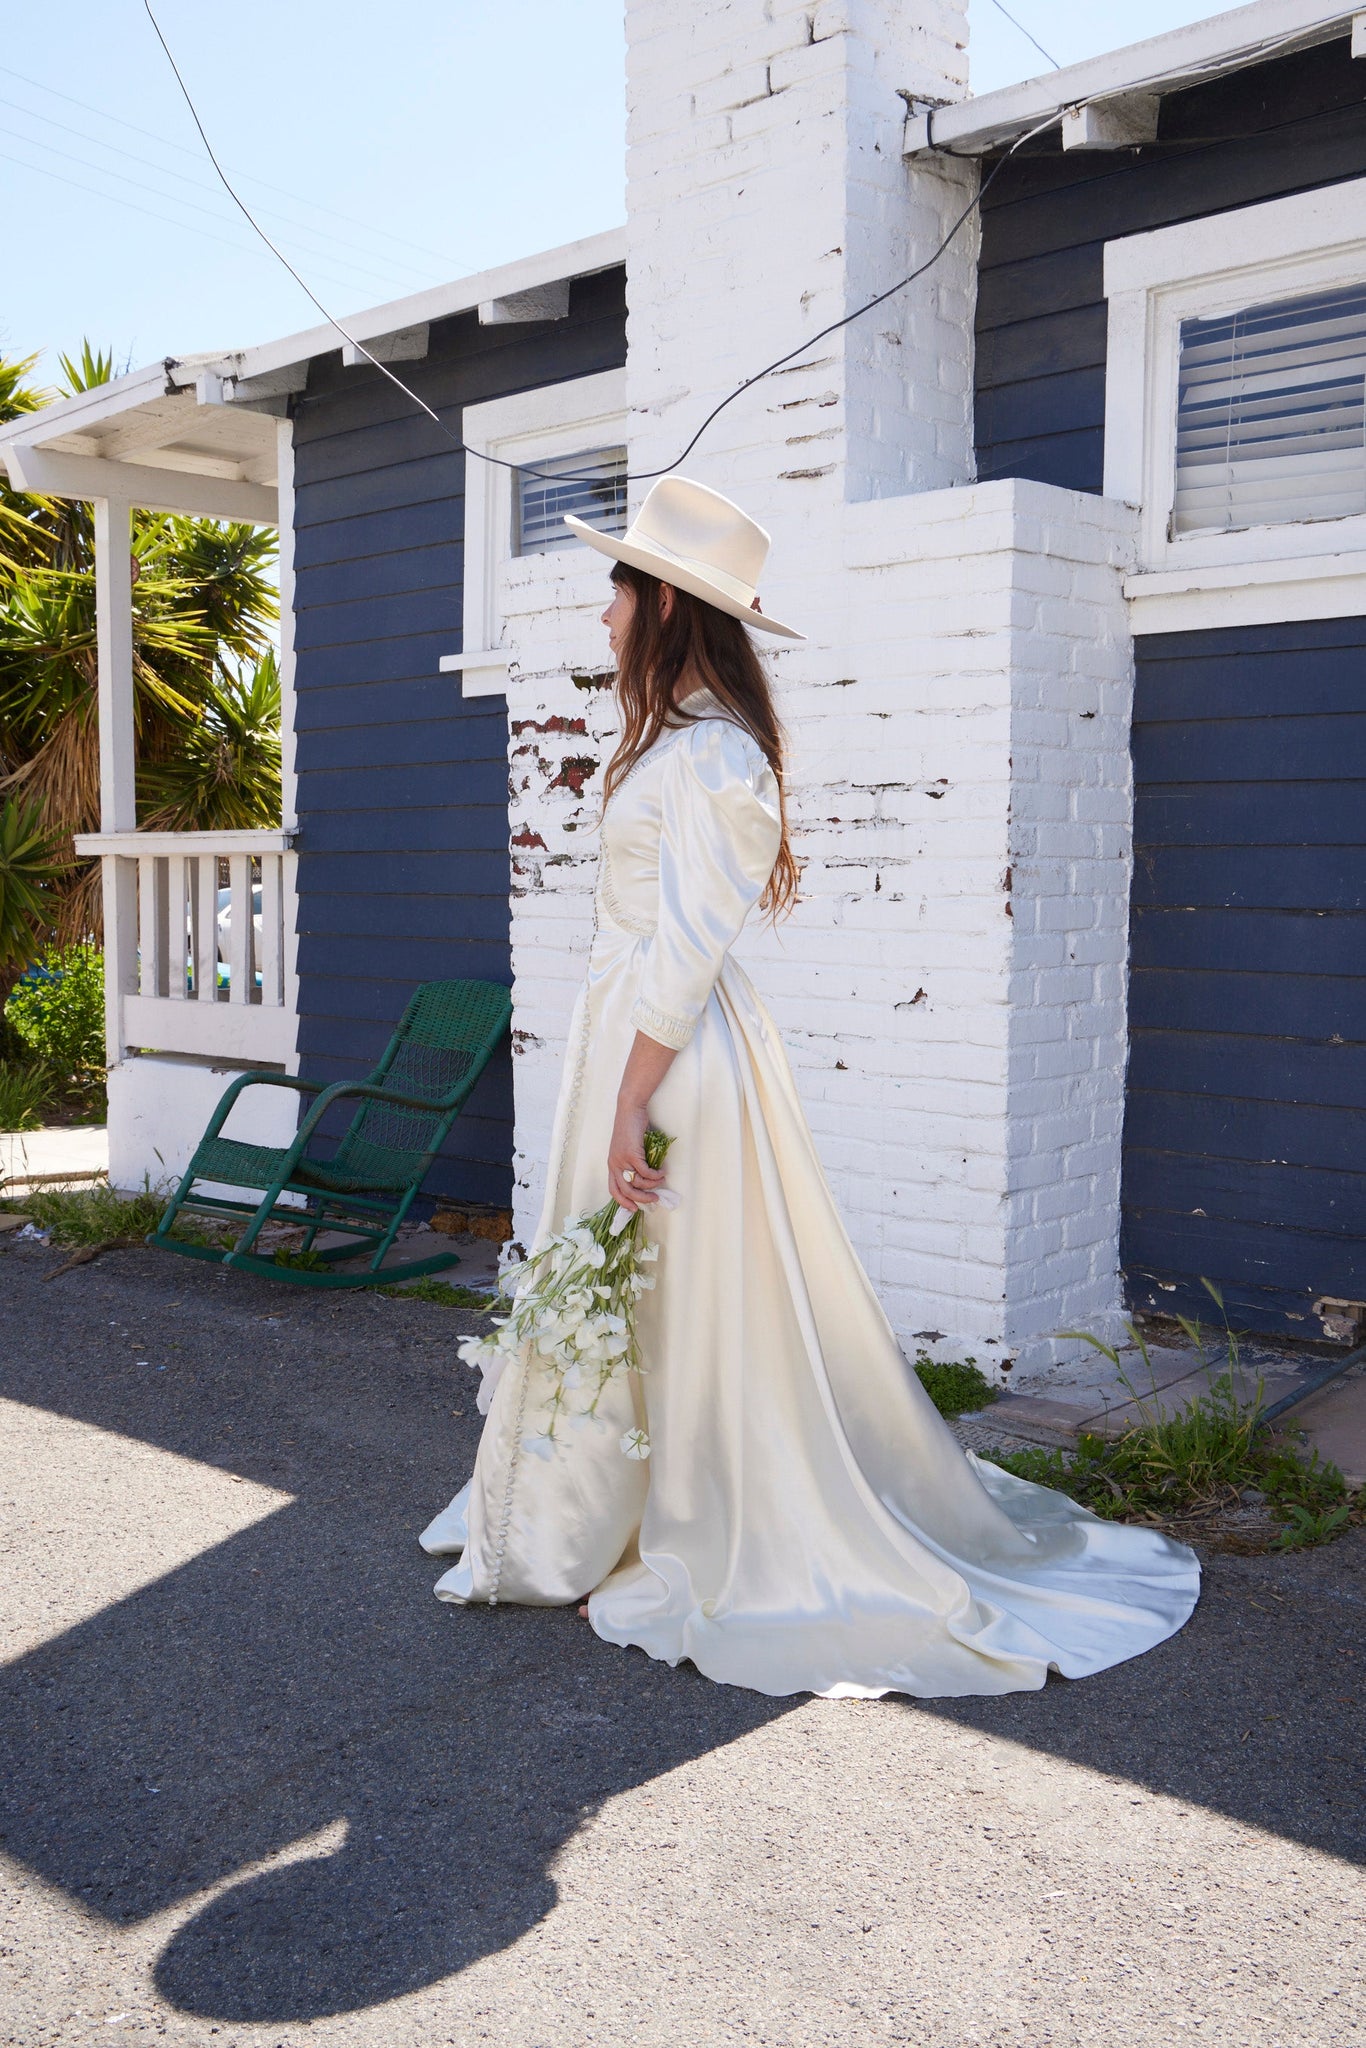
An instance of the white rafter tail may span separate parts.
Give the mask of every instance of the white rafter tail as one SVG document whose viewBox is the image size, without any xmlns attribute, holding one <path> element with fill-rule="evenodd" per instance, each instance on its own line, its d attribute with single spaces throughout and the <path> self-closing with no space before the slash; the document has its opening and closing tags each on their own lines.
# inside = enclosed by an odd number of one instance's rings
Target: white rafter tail
<svg viewBox="0 0 1366 2048">
<path fill-rule="evenodd" d="M 479 302 L 478 317 L 480 325 L 519 324 L 567 319 L 569 308 L 569 283 L 566 278 L 527 290 Z"/>
<path fill-rule="evenodd" d="M 363 348 L 350 342 L 343 344 L 341 354 L 343 367 L 359 367 L 373 361 L 388 363 L 421 360 L 428 355 L 430 326 L 424 322 L 383 335 L 374 336 L 366 341 Z"/>
<path fill-rule="evenodd" d="M 1062 117 L 1061 138 L 1064 151 L 1082 150 L 1105 151 L 1138 146 L 1156 141 L 1161 101 L 1157 95 L 1135 94 L 1069 109 Z"/>
</svg>

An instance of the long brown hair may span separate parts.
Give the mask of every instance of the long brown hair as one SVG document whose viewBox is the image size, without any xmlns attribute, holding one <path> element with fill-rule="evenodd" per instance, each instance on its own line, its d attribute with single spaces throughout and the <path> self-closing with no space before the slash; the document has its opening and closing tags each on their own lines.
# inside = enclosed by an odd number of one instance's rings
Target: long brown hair
<svg viewBox="0 0 1366 2048">
<path fill-rule="evenodd" d="M 782 832 L 778 853 L 759 906 L 775 919 L 792 909 L 800 877 L 790 844 L 785 799 L 783 738 L 766 672 L 742 622 L 674 585 L 669 617 L 662 616 L 661 580 L 628 564 L 615 563 L 611 572 L 613 582 L 630 590 L 635 598 L 634 612 L 619 655 L 614 691 L 622 722 L 622 735 L 604 776 L 604 804 L 667 726 L 695 722 L 699 715 L 678 709 L 674 695 L 683 676 L 693 677 L 757 743 L 773 771 L 778 786 Z"/>
</svg>

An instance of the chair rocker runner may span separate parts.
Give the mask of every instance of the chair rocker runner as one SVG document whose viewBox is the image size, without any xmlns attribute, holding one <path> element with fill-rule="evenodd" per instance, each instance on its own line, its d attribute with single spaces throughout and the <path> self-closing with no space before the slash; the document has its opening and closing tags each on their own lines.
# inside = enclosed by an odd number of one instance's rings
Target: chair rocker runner
<svg viewBox="0 0 1366 2048">
<path fill-rule="evenodd" d="M 312 1287 L 351 1288 L 434 1273 L 459 1263 L 454 1250 L 385 1265 L 384 1261 L 439 1149 L 511 1020 L 509 989 L 483 981 L 452 980 L 421 985 L 412 997 L 379 1065 L 365 1081 L 325 1087 L 278 1074 L 243 1074 L 228 1087 L 149 1244 L 190 1256 Z M 284 1087 L 317 1096 L 289 1147 L 274 1148 L 224 1138 L 221 1131 L 239 1095 L 252 1086 Z M 229 1252 L 169 1235 L 181 1210 L 245 1218 L 247 1225 Z M 309 1145 L 333 1104 L 355 1099 L 360 1105 L 332 1157 L 311 1157 Z M 304 1243 L 283 1263 L 254 1250 L 262 1227 L 271 1219 L 305 1227 Z M 263 1191 L 259 1202 L 197 1192 L 198 1182 Z M 371 1250 L 365 1270 L 343 1273 L 333 1268 Z M 315 1251 L 315 1240 L 323 1230 L 344 1240 Z M 307 1197 L 307 1208 L 281 1204 L 286 1193 Z"/>
</svg>

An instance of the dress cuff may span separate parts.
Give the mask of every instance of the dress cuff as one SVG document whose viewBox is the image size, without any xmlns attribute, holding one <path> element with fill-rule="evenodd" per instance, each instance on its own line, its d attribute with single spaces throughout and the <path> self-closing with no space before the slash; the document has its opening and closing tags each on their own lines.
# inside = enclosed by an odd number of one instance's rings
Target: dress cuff
<svg viewBox="0 0 1366 2048">
<path fill-rule="evenodd" d="M 683 1018 L 658 1009 L 642 996 L 637 1001 L 631 1013 L 630 1021 L 634 1028 L 671 1049 L 681 1050 L 689 1044 L 695 1032 L 697 1020 Z"/>
</svg>

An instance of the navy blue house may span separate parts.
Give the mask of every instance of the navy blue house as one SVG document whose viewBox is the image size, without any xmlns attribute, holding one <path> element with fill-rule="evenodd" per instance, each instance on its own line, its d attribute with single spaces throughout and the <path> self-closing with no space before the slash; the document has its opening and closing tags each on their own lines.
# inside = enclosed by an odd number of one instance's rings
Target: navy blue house
<svg viewBox="0 0 1366 2048">
<path fill-rule="evenodd" d="M 993 94 L 909 110 L 907 188 L 938 149 L 994 172 L 984 196 L 972 336 L 951 312 L 892 337 L 930 352 L 926 388 L 961 391 L 974 354 L 977 480 L 1021 479 L 1111 501 L 1104 516 L 1135 536 L 1131 569 L 1106 568 L 1118 646 L 1133 636 L 1133 848 L 1126 1050 L 1116 969 L 1099 1230 L 1087 1242 L 1103 1272 L 1075 1313 L 1113 1313 L 1119 1110 L 1124 1097 L 1120 1258 L 1131 1306 L 1208 1313 L 1207 1279 L 1245 1327 L 1306 1337 L 1345 1336 L 1366 1323 L 1366 71 L 1350 9 L 1259 0 L 1230 14 Z M 17 486 L 94 500 L 113 617 L 128 547 L 119 521 L 135 503 L 281 525 L 294 835 L 135 835 L 131 672 L 120 685 L 117 645 L 101 646 L 101 716 L 116 733 L 101 832 L 86 844 L 106 861 L 111 1147 L 122 1185 L 179 1165 L 235 1066 L 295 1067 L 318 1082 L 363 1074 L 418 981 L 464 975 L 511 981 L 508 666 L 520 642 L 483 592 L 496 545 L 510 561 L 563 534 L 554 488 L 505 496 L 330 325 L 226 357 L 170 358 L 0 431 L 0 456 Z M 645 250 L 627 282 L 628 235 L 619 231 L 360 315 L 356 333 L 465 439 L 486 432 L 520 464 L 601 462 L 601 515 L 625 518 L 627 301 L 641 389 L 708 406 L 751 352 L 713 310 L 691 330 L 672 248 Z M 511 1054 L 488 1072 L 429 1184 L 431 1196 L 506 1207 L 514 1192 Z M 952 1256 L 903 1241 L 902 1309 L 920 1287 L 948 1310 L 971 1295 L 983 1330 L 1012 1287 L 979 1252 L 1013 1197 L 1002 1170 Z M 210 899 L 225 866 L 243 925 L 260 890 L 259 1003 L 198 998 Z M 682 127 L 659 189 L 705 192 L 707 279 L 747 277 L 727 234 L 710 126 Z M 542 1117 L 566 971 L 562 962 L 525 1105 Z M 753 410 L 785 489 L 830 475 L 822 463 L 782 470 L 778 403 Z M 883 166 L 896 164 L 902 78 L 876 76 Z M 891 263 L 891 203 L 840 239 Z M 773 89 L 744 148 L 759 162 L 763 123 L 800 122 L 806 101 Z M 631 206 L 650 206 L 658 140 L 630 168 Z M 948 502 L 971 470 L 965 436 L 934 491 Z M 195 975 L 167 959 L 191 927 Z M 1124 791 L 1125 755 L 1117 737 L 1108 790 Z M 945 87 L 960 53 L 946 30 Z M 1013 1348 L 1007 1317 L 986 1341 Z M 1064 1138 L 1047 1170 L 1068 1175 Z"/>
<path fill-rule="evenodd" d="M 366 1072 L 414 984 L 464 975 L 510 983 L 507 717 L 502 697 L 465 698 L 437 666 L 461 641 L 466 461 L 380 372 L 365 364 L 344 368 L 335 351 L 310 362 L 306 388 L 294 395 L 299 1044 L 303 1074 L 326 1083 Z M 467 406 L 618 367 L 625 356 L 624 272 L 619 268 L 572 280 L 565 318 L 482 325 L 474 309 L 431 325 L 425 357 L 402 365 L 402 376 L 458 434 Z M 511 1059 L 506 1050 L 482 1080 L 429 1183 L 430 1193 L 503 1206 L 510 1200 L 512 1147 Z"/>
<path fill-rule="evenodd" d="M 1249 557 L 1264 590 L 1243 624 L 1148 632 L 1135 605 L 1135 862 L 1131 912 L 1130 1047 L 1124 1153 L 1122 1259 L 1135 1305 L 1210 1314 L 1201 1275 L 1221 1285 L 1236 1319 L 1257 1328 L 1321 1337 L 1315 1299 L 1366 1300 L 1366 616 L 1350 589 L 1316 601 L 1293 583 L 1281 618 L 1271 587 L 1282 570 L 1265 545 Z M 1060 148 L 1056 130 L 1006 163 L 985 198 L 976 329 L 976 418 L 980 476 L 1021 476 L 1095 493 L 1106 487 L 1106 447 L 1115 409 L 1136 401 L 1107 371 L 1106 243 L 1219 216 L 1231 244 L 1245 218 L 1252 239 L 1242 298 L 1295 307 L 1297 353 L 1275 355 L 1276 338 L 1250 343 L 1210 408 L 1203 453 L 1234 456 L 1220 486 L 1238 490 L 1237 453 L 1294 462 L 1292 436 L 1330 438 L 1351 471 L 1363 467 L 1364 272 L 1358 252 L 1328 288 L 1288 260 L 1258 276 L 1260 206 L 1296 195 L 1327 194 L 1329 222 L 1349 222 L 1366 169 L 1366 73 L 1344 20 L 1332 40 L 1155 95 L 1152 140 L 1103 150 Z M 1300 544 L 1318 519 L 1324 553 L 1336 554 L 1366 498 L 1319 495 L 1306 475 L 1302 502 L 1200 510 L 1176 535 L 1296 524 Z M 1200 454 L 1196 381 L 1176 398 Z"/>
</svg>

